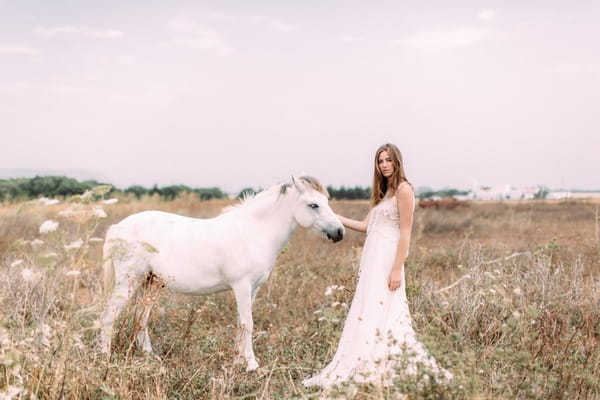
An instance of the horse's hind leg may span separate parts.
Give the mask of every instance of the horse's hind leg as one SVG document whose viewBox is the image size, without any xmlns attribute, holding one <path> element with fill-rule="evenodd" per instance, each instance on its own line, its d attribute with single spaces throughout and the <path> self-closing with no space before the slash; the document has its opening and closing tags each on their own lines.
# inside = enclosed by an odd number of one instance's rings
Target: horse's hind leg
<svg viewBox="0 0 600 400">
<path fill-rule="evenodd" d="M 252 346 L 252 335 L 253 327 L 252 310 L 253 290 L 252 285 L 248 282 L 240 282 L 232 287 L 235 297 L 238 309 L 240 328 L 240 333 L 238 337 L 238 358 L 243 358 L 247 363 L 246 371 L 251 371 L 256 370 L 259 366 L 254 354 Z"/>
<path fill-rule="evenodd" d="M 139 303 L 136 310 L 136 321 L 139 329 L 136 335 L 137 346 L 146 353 L 153 354 L 153 350 L 151 344 L 148 332 L 148 322 L 152 308 L 158 300 L 159 294 L 164 285 L 160 278 L 150 272 L 146 276 L 146 282 L 144 285 L 144 289 L 139 298 Z"/>
<path fill-rule="evenodd" d="M 130 283 L 128 279 L 117 279 L 117 282 L 113 292 L 108 302 L 108 304 L 101 318 L 101 330 L 100 334 L 101 350 L 108 355 L 110 355 L 110 351 L 115 322 L 123 309 L 128 303 L 132 295 L 137 288 L 136 281 L 134 278 Z"/>
<path fill-rule="evenodd" d="M 143 259 L 131 253 L 127 253 L 125 256 L 115 257 L 112 254 L 106 257 L 105 270 L 110 262 L 114 267 L 113 275 L 114 273 L 115 285 L 113 291 L 109 299 L 105 310 L 101 318 L 101 330 L 100 334 L 101 350 L 108 355 L 110 355 L 112 338 L 114 331 L 114 324 L 122 311 L 136 292 L 141 282 L 141 277 L 144 273 L 139 269 L 146 269 L 139 267 L 144 265 Z M 111 254 L 109 249 L 105 254 Z"/>
<path fill-rule="evenodd" d="M 153 307 L 153 303 L 145 304 L 145 299 L 142 299 L 142 303 L 136 311 L 136 320 L 139 325 L 138 327 L 139 329 L 136 335 L 136 339 L 138 348 L 142 349 L 146 354 L 152 354 L 153 352 L 148 331 L 148 322 L 152 307 Z"/>
</svg>

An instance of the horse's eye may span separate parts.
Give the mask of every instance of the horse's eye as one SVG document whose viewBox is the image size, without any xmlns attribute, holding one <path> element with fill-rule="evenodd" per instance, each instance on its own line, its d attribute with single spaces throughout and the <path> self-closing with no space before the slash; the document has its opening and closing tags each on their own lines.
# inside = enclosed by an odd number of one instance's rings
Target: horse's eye
<svg viewBox="0 0 600 400">
<path fill-rule="evenodd" d="M 319 205 L 315 203 L 312 203 L 308 204 L 309 207 L 313 209 L 318 209 L 319 207 Z"/>
</svg>

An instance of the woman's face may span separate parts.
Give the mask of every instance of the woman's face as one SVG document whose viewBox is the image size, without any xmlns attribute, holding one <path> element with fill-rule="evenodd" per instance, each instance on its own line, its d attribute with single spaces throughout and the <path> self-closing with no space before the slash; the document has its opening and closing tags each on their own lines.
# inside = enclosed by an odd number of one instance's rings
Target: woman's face
<svg viewBox="0 0 600 400">
<path fill-rule="evenodd" d="M 379 154 L 378 159 L 378 167 L 380 172 L 384 177 L 388 178 L 393 175 L 394 171 L 394 166 L 391 158 L 388 151 L 384 150 Z"/>
</svg>

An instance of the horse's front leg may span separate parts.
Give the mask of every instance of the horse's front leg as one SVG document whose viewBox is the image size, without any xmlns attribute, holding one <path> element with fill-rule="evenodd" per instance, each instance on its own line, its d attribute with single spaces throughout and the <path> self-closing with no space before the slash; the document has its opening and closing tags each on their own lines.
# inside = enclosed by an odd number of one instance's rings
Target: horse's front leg
<svg viewBox="0 0 600 400">
<path fill-rule="evenodd" d="M 234 293 L 238 309 L 239 321 L 239 327 L 240 331 L 237 342 L 238 350 L 238 357 L 244 359 L 247 364 L 247 371 L 255 371 L 259 366 L 254 354 L 252 346 L 252 333 L 253 329 L 252 308 L 253 299 L 256 291 L 248 281 L 241 281 L 232 286 Z"/>
</svg>

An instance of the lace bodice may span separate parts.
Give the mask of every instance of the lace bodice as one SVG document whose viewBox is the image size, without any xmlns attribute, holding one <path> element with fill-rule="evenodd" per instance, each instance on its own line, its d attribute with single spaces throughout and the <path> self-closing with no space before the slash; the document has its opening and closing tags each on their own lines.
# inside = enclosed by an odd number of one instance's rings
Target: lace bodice
<svg viewBox="0 0 600 400">
<path fill-rule="evenodd" d="M 393 196 L 382 201 L 372 209 L 367 229 L 367 235 L 377 232 L 389 237 L 392 236 L 396 237 L 400 234 L 399 217 L 399 213 L 396 198 Z"/>
</svg>

